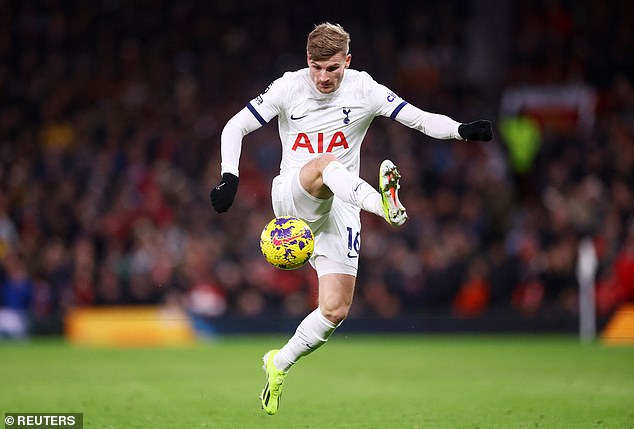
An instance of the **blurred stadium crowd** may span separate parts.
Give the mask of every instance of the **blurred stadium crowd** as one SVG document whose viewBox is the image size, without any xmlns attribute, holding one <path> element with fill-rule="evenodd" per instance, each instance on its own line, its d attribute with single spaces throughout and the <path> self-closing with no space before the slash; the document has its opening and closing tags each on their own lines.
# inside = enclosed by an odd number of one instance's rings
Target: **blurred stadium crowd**
<svg viewBox="0 0 634 429">
<path fill-rule="evenodd" d="M 558 0 L 501 2 L 508 6 L 488 13 L 506 31 L 494 47 L 477 51 L 477 40 L 486 41 L 487 21 L 477 21 L 483 2 L 447 1 L 408 2 L 398 7 L 387 1 L 371 0 L 361 10 L 350 4 L 316 15 L 314 5 L 276 1 L 144 1 L 104 0 L 96 2 L 43 0 L 38 2 L 0 1 L 0 306 L 26 313 L 39 329 L 76 306 L 178 303 L 194 313 L 212 317 L 302 316 L 314 305 L 316 278 L 310 267 L 287 273 L 268 267 L 259 253 L 258 234 L 272 215 L 269 191 L 281 155 L 274 123 L 246 137 L 241 160 L 241 184 L 235 205 L 227 215 L 213 214 L 207 194 L 220 175 L 219 136 L 225 121 L 285 71 L 304 67 L 305 37 L 314 24 L 327 20 L 340 22 L 352 35 L 353 68 L 365 70 L 414 105 L 464 121 L 482 117 L 493 120 L 497 135 L 490 144 L 434 140 L 381 117 L 375 121 L 362 148 L 362 177 L 372 181 L 381 159 L 392 158 L 403 172 L 401 196 L 411 220 L 400 230 L 364 213 L 358 291 L 351 316 L 388 318 L 439 311 L 472 318 L 502 309 L 530 317 L 577 310 L 576 252 L 581 238 L 592 237 L 598 255 L 597 304 L 601 314 L 609 314 L 619 303 L 634 299 L 634 220 L 632 212 L 634 180 L 634 9 L 632 1 Z M 481 61 L 491 61 L 498 73 L 488 81 L 473 75 Z"/>
</svg>

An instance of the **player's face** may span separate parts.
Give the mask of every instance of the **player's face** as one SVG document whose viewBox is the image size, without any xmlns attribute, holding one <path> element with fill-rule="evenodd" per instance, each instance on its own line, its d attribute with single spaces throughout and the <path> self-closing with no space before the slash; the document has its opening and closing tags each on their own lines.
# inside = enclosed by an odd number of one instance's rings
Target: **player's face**
<svg viewBox="0 0 634 429">
<path fill-rule="evenodd" d="M 312 60 L 308 54 L 307 59 L 311 78 L 316 87 L 320 92 L 325 94 L 334 92 L 338 89 L 343 79 L 344 70 L 349 67 L 351 59 L 351 55 L 340 52 L 325 60 Z"/>
</svg>

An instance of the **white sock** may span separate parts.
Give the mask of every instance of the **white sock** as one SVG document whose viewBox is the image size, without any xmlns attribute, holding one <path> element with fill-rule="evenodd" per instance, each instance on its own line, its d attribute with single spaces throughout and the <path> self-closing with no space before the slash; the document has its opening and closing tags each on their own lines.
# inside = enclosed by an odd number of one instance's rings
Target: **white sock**
<svg viewBox="0 0 634 429">
<path fill-rule="evenodd" d="M 326 166 L 323 171 L 322 176 L 324 182 L 337 197 L 366 211 L 374 213 L 381 217 L 384 217 L 380 193 L 373 187 L 364 180 L 350 173 L 340 161 L 333 161 Z"/>
<path fill-rule="evenodd" d="M 274 363 L 277 368 L 286 371 L 300 358 L 311 353 L 325 343 L 338 326 L 327 319 L 323 316 L 319 308 L 317 308 L 307 316 L 299 325 L 295 333 L 274 357 Z"/>
</svg>

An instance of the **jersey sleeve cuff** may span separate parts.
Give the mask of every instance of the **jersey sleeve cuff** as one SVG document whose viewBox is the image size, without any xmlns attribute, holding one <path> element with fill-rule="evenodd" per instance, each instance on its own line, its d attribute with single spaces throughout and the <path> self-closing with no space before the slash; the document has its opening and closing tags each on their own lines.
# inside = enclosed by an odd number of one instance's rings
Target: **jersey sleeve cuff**
<svg viewBox="0 0 634 429">
<path fill-rule="evenodd" d="M 235 175 L 237 177 L 239 177 L 239 173 L 238 169 L 228 168 L 224 168 L 224 166 L 221 170 L 221 175 L 228 173 Z"/>
</svg>

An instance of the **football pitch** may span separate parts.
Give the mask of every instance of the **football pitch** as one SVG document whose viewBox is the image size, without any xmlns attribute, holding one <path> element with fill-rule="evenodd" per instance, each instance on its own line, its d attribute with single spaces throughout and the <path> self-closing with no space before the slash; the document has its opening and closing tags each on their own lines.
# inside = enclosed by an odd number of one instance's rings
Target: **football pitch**
<svg viewBox="0 0 634 429">
<path fill-rule="evenodd" d="M 300 361 L 288 375 L 278 415 L 268 416 L 260 409 L 258 395 L 264 380 L 260 357 L 269 348 L 282 345 L 284 338 L 275 336 L 232 336 L 186 348 L 113 349 L 75 347 L 60 341 L 38 340 L 22 343 L 0 343 L 0 412 L 5 413 L 84 413 L 84 428 L 365 428 L 481 428 L 634 428 L 634 347 L 610 347 L 599 344 L 581 344 L 574 337 L 512 336 L 408 336 L 362 335 L 339 332 L 321 349 Z"/>
</svg>

